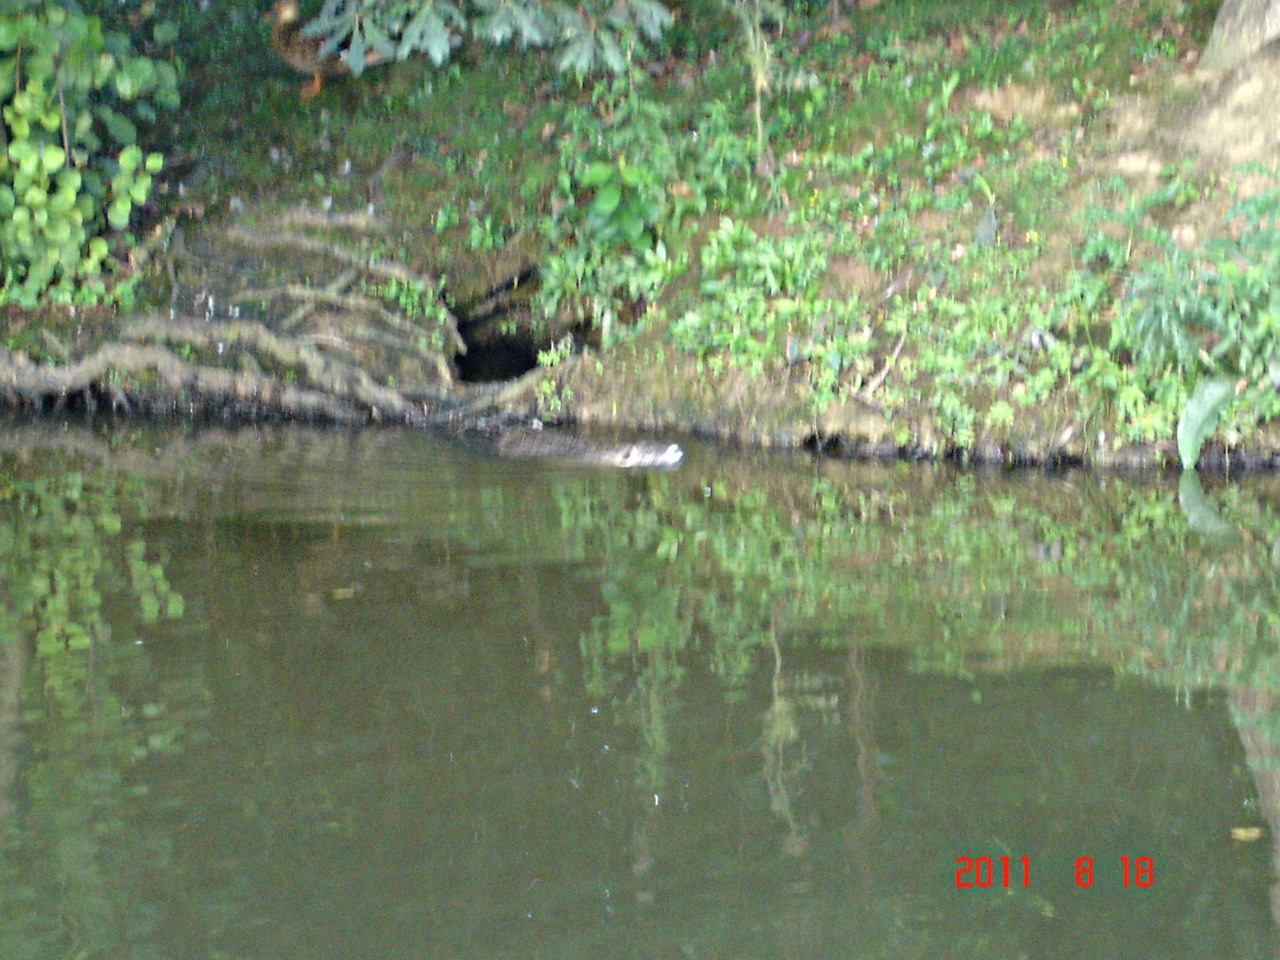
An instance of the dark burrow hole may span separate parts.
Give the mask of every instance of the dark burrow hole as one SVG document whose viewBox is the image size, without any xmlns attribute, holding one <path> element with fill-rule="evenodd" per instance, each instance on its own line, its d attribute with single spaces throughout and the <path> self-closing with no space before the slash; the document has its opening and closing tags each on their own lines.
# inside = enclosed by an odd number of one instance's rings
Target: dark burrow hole
<svg viewBox="0 0 1280 960">
<path fill-rule="evenodd" d="M 459 333 L 467 351 L 454 357 L 459 380 L 465 383 L 481 383 L 515 379 L 537 367 L 538 353 L 547 348 L 546 335 L 535 336 L 536 325 L 533 319 L 530 299 L 536 287 L 536 270 L 530 268 L 495 286 L 475 301 L 455 306 Z"/>
<path fill-rule="evenodd" d="M 467 347 L 467 353 L 456 355 L 455 359 L 460 380 L 465 383 L 479 383 L 514 379 L 536 367 L 539 348 L 530 335 L 525 331 L 474 338 L 469 335 L 470 327 L 461 327 L 460 332 Z"/>
</svg>

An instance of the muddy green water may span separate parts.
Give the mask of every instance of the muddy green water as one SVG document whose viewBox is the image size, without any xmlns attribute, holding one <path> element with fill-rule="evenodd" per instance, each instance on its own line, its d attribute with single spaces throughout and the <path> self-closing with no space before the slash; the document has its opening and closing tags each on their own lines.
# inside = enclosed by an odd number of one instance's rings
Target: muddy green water
<svg viewBox="0 0 1280 960">
<path fill-rule="evenodd" d="M 6 960 L 368 960 L 688 958 L 1272 958 L 1272 827 L 1280 803 L 1275 686 L 1280 673 L 1280 493 L 1273 477 L 1208 490 L 1220 526 L 1210 540 L 1192 530 L 1171 480 L 958 472 L 935 466 L 837 464 L 687 446 L 679 471 L 635 474 L 495 459 L 444 441 L 401 431 L 117 429 L 9 424 L 0 465 L 0 957 Z"/>
</svg>

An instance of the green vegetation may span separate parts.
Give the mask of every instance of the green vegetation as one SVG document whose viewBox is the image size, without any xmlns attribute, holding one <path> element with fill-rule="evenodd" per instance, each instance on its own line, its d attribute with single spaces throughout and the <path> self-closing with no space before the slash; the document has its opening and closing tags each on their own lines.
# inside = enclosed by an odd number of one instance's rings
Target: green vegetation
<svg viewBox="0 0 1280 960">
<path fill-rule="evenodd" d="M 159 153 L 142 154 L 136 120 L 155 122 L 159 109 L 177 107 L 176 72 L 171 64 L 134 54 L 125 35 L 104 32 L 99 19 L 51 2 L 29 2 L 25 12 L 0 12 L 0 104 L 4 104 L 0 159 L 0 301 L 31 307 L 44 297 L 55 302 L 97 303 L 105 294 L 102 272 L 108 264 L 108 231 L 125 232 L 134 209 L 146 201 L 162 161 Z M 152 37 L 157 44 L 174 39 L 172 24 L 156 24 Z"/>
<path fill-rule="evenodd" d="M 1273 419 L 1280 410 L 1280 307 L 1274 282 L 1280 265 L 1278 216 L 1280 212 L 1280 191 L 1273 187 L 1232 205 L 1226 218 L 1240 225 L 1236 234 L 1213 238 L 1188 253 L 1168 243 L 1164 258 L 1143 265 L 1130 280 L 1130 294 L 1113 327 L 1113 341 L 1133 348 L 1137 367 L 1153 381 L 1165 376 L 1197 385 L 1188 402 L 1178 431 L 1183 464 L 1193 465 L 1222 408 L 1237 396 L 1241 397 L 1231 431 L 1237 437 L 1248 428 L 1248 420 Z"/>
<path fill-rule="evenodd" d="M 640 42 L 656 40 L 671 21 L 670 11 L 656 0 L 626 0 L 622 3 L 589 2 L 575 7 L 538 0 L 516 4 L 488 2 L 462 5 L 446 0 L 408 6 L 396 0 L 376 0 L 360 4 L 328 4 L 309 30 L 336 49 L 340 44 L 349 50 L 353 72 L 359 72 L 368 50 L 390 59 L 425 53 L 436 66 L 445 63 L 463 31 L 495 47 L 514 42 L 522 48 L 554 46 L 557 68 L 583 75 L 602 70 L 622 73 Z"/>
<path fill-rule="evenodd" d="M 1087 0 L 1075 4 L 891 2 L 833 21 L 826 6 L 699 2 L 682 7 L 674 24 L 649 1 L 557 14 L 550 8 L 385 3 L 328 5 L 308 30 L 356 53 L 373 48 L 399 64 L 377 67 L 312 109 L 298 107 L 284 67 L 237 73 L 235 49 L 267 50 L 262 26 L 247 15 L 213 22 L 194 2 L 173 7 L 174 27 L 146 7 L 127 25 L 153 49 L 172 40 L 184 58 L 191 96 L 175 137 L 212 172 L 199 189 L 202 202 L 233 211 L 251 195 L 352 208 L 376 193 L 392 239 L 375 241 L 379 253 L 447 278 L 451 305 L 481 298 L 513 266 L 538 278 L 519 323 L 548 359 L 567 334 L 659 368 L 682 362 L 713 391 L 722 378 L 745 378 L 822 422 L 826 411 L 852 403 L 875 410 L 902 445 L 939 455 L 1029 447 L 1053 456 L 1059 435 L 1074 437 L 1068 457 L 1179 438 L 1183 461 L 1193 463 L 1220 419 L 1227 446 L 1255 443 L 1276 411 L 1277 357 L 1270 328 L 1271 218 L 1279 183 L 1272 170 L 1207 173 L 1185 163 L 1155 177 L 1119 172 L 1106 161 L 1117 91 L 1155 92 L 1207 35 L 1211 3 Z M 44 57 L 39 90 L 0 89 L 10 144 L 3 158 L 14 222 L 2 229 L 10 300 L 100 298 L 111 230 L 126 230 L 160 160 L 144 153 L 123 105 L 147 122 L 171 104 L 175 72 L 167 62 L 135 57 L 95 20 L 45 5 L 15 16 Z M 451 56 L 463 35 L 523 48 Z M 158 271 L 143 295 L 165 304 L 173 279 Z M 45 356 L 45 346 L 16 331 L 7 344 Z M 68 153 L 58 139 L 87 137 Z M 126 24 L 103 4 L 108 23 Z"/>
</svg>

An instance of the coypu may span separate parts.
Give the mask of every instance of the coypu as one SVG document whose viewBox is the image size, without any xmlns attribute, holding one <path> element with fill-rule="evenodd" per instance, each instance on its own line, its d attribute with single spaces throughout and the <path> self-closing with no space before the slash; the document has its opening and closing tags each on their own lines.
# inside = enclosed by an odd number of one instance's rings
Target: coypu
<svg viewBox="0 0 1280 960">
<path fill-rule="evenodd" d="M 518 427 L 499 431 L 493 438 L 493 451 L 506 457 L 535 458 L 622 468 L 672 468 L 678 465 L 684 454 L 677 444 L 638 442 L 611 444 L 595 442 L 565 431 L 544 429 L 540 427 Z"/>
</svg>

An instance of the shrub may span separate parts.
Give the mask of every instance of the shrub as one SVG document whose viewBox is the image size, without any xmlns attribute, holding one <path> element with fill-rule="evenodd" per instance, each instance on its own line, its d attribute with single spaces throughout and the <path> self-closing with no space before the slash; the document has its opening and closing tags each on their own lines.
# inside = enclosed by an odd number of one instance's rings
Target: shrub
<svg viewBox="0 0 1280 960">
<path fill-rule="evenodd" d="M 157 107 L 177 107 L 176 72 L 171 64 L 135 55 L 123 34 L 104 33 L 99 19 L 49 2 L 28 5 L 25 11 L 0 13 L 0 93 L 5 148 L 0 155 L 0 300 L 31 306 L 41 299 L 67 303 L 79 291 L 101 292 L 100 278 L 108 250 L 105 232 L 126 230 L 133 208 L 146 200 L 162 158 L 157 154 L 142 155 L 135 120 L 154 121 Z M 162 24 L 156 27 L 158 40 L 172 28 Z"/>
</svg>

